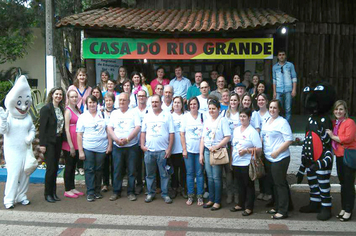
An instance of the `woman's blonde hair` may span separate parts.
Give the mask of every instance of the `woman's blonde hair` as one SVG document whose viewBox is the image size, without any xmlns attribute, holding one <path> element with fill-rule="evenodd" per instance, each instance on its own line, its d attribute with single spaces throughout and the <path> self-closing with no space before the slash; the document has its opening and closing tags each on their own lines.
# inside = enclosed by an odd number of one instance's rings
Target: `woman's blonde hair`
<svg viewBox="0 0 356 236">
<path fill-rule="evenodd" d="M 343 106 L 345 110 L 345 117 L 346 119 L 349 118 L 348 112 L 348 108 L 347 103 L 343 100 L 338 100 L 334 103 L 333 110 L 333 111 L 339 107 L 339 106 Z M 333 115 L 335 119 L 336 119 L 335 115 Z"/>
</svg>

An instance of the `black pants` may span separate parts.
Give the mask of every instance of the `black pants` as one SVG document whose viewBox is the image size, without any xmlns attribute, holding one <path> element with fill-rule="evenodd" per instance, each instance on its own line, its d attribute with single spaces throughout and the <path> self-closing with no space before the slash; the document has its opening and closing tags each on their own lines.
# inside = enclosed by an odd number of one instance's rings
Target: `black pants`
<svg viewBox="0 0 356 236">
<path fill-rule="evenodd" d="M 242 207 L 244 209 L 254 210 L 255 191 L 255 187 L 254 182 L 250 180 L 249 173 L 249 166 L 233 166 L 233 175 L 235 180 L 237 180 L 238 188 L 238 193 L 239 199 L 238 206 Z"/>
<path fill-rule="evenodd" d="M 53 196 L 53 194 L 56 194 L 56 181 L 58 169 L 58 165 L 60 157 L 62 144 L 62 139 L 60 136 L 56 138 L 56 143 L 51 143 L 47 145 L 46 150 L 45 156 L 45 160 L 47 167 L 46 166 L 45 183 L 45 190 L 44 192 L 45 196 L 49 195 Z"/>
<path fill-rule="evenodd" d="M 275 210 L 279 213 L 283 215 L 287 215 L 288 213 L 289 204 L 290 198 L 290 192 L 288 183 L 286 177 L 288 168 L 290 161 L 290 156 L 287 157 L 278 162 L 272 162 L 266 161 L 266 167 L 267 173 L 270 177 L 272 181 L 273 191 L 273 195 L 275 203 Z"/>
<path fill-rule="evenodd" d="M 354 208 L 355 194 L 355 184 L 354 186 L 355 178 L 355 174 L 356 170 L 349 167 L 343 163 L 343 157 L 336 157 L 337 171 L 337 172 L 341 187 L 341 200 L 342 210 L 344 210 L 349 213 L 353 213 L 352 212 Z"/>
<path fill-rule="evenodd" d="M 259 179 L 259 187 L 260 193 L 263 193 L 269 195 L 273 195 L 273 186 L 272 176 L 267 174 L 266 175 Z M 268 161 L 264 158 L 264 154 L 263 157 L 263 161 L 266 167 L 266 163 Z"/>
<path fill-rule="evenodd" d="M 103 170 L 103 185 L 109 186 L 110 184 L 110 180 L 111 178 L 111 183 L 113 183 L 113 170 L 112 157 L 112 153 L 108 154 L 107 154 L 104 161 Z"/>
<path fill-rule="evenodd" d="M 182 153 L 178 153 L 180 154 L 172 154 L 170 158 L 171 164 L 173 165 L 174 169 L 174 173 L 172 176 L 172 184 L 171 182 L 172 188 L 177 188 L 180 186 L 185 189 L 186 189 L 186 172 L 185 163 L 183 159 Z"/>
<path fill-rule="evenodd" d="M 64 181 L 65 187 L 65 191 L 69 191 L 73 189 L 75 189 L 75 170 L 76 164 L 79 159 L 79 153 L 77 150 L 74 157 L 70 155 L 70 152 L 63 150 L 64 154 L 65 162 Z"/>
<path fill-rule="evenodd" d="M 136 186 L 143 186 L 143 175 L 144 177 L 143 173 L 144 169 L 143 171 L 144 154 L 141 148 L 138 148 L 138 152 L 136 166 Z"/>
</svg>

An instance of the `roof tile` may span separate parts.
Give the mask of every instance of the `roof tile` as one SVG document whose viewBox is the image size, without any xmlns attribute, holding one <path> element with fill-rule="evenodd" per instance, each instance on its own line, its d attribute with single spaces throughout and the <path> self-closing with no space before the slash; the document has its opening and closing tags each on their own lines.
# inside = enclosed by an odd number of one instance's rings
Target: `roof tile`
<svg viewBox="0 0 356 236">
<path fill-rule="evenodd" d="M 116 29 L 133 29 L 145 32 L 198 32 L 205 31 L 216 32 L 222 30 L 237 30 L 261 26 L 292 23 L 298 20 L 279 10 L 267 9 L 221 9 L 217 11 L 209 10 L 177 10 L 179 9 L 160 10 L 129 8 L 108 8 L 104 7 L 65 17 L 58 22 L 56 26 L 59 27 L 71 26 L 83 28 L 91 28 Z"/>
</svg>

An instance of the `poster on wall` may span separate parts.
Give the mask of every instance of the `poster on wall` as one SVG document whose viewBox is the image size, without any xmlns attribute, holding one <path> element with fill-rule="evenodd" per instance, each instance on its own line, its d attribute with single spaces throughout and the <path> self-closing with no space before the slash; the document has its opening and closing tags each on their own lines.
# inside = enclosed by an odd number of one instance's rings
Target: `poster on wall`
<svg viewBox="0 0 356 236">
<path fill-rule="evenodd" d="M 192 60 L 213 59 L 273 59 L 273 38 L 214 38 L 186 39 L 182 38 L 176 39 L 169 39 L 165 38 L 155 39 L 127 38 L 88 38 L 83 40 L 83 58 L 88 59 L 147 59 L 184 60 Z"/>
<path fill-rule="evenodd" d="M 95 59 L 96 78 L 96 84 L 99 84 L 101 80 L 101 72 L 106 70 L 107 71 L 109 72 L 110 76 L 111 79 L 112 77 L 115 81 L 118 77 L 118 75 L 119 67 L 123 65 L 123 60 L 119 59 Z"/>
</svg>

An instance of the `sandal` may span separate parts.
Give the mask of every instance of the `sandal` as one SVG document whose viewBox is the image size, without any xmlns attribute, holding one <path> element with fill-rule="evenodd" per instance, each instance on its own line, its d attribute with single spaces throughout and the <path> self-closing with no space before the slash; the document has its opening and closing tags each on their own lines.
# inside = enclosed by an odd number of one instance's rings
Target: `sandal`
<svg viewBox="0 0 356 236">
<path fill-rule="evenodd" d="M 199 206 L 203 206 L 204 204 L 203 197 L 201 196 L 199 197 L 198 195 L 197 202 L 198 207 Z"/>
<path fill-rule="evenodd" d="M 245 210 L 241 207 L 237 205 L 229 210 L 232 212 L 242 211 Z"/>
<path fill-rule="evenodd" d="M 242 216 L 248 216 L 254 213 L 252 212 L 254 211 L 247 209 L 246 210 L 242 212 Z"/>
<path fill-rule="evenodd" d="M 265 212 L 268 214 L 275 214 L 278 212 L 274 209 L 272 209 Z"/>
<path fill-rule="evenodd" d="M 194 200 L 192 197 L 188 197 L 188 200 L 186 202 L 187 205 L 189 206 L 193 204 Z"/>
<path fill-rule="evenodd" d="M 275 219 L 279 220 L 280 219 L 284 219 L 288 217 L 287 215 L 283 215 L 279 213 L 274 214 L 276 215 L 271 216 L 272 219 Z"/>
</svg>

